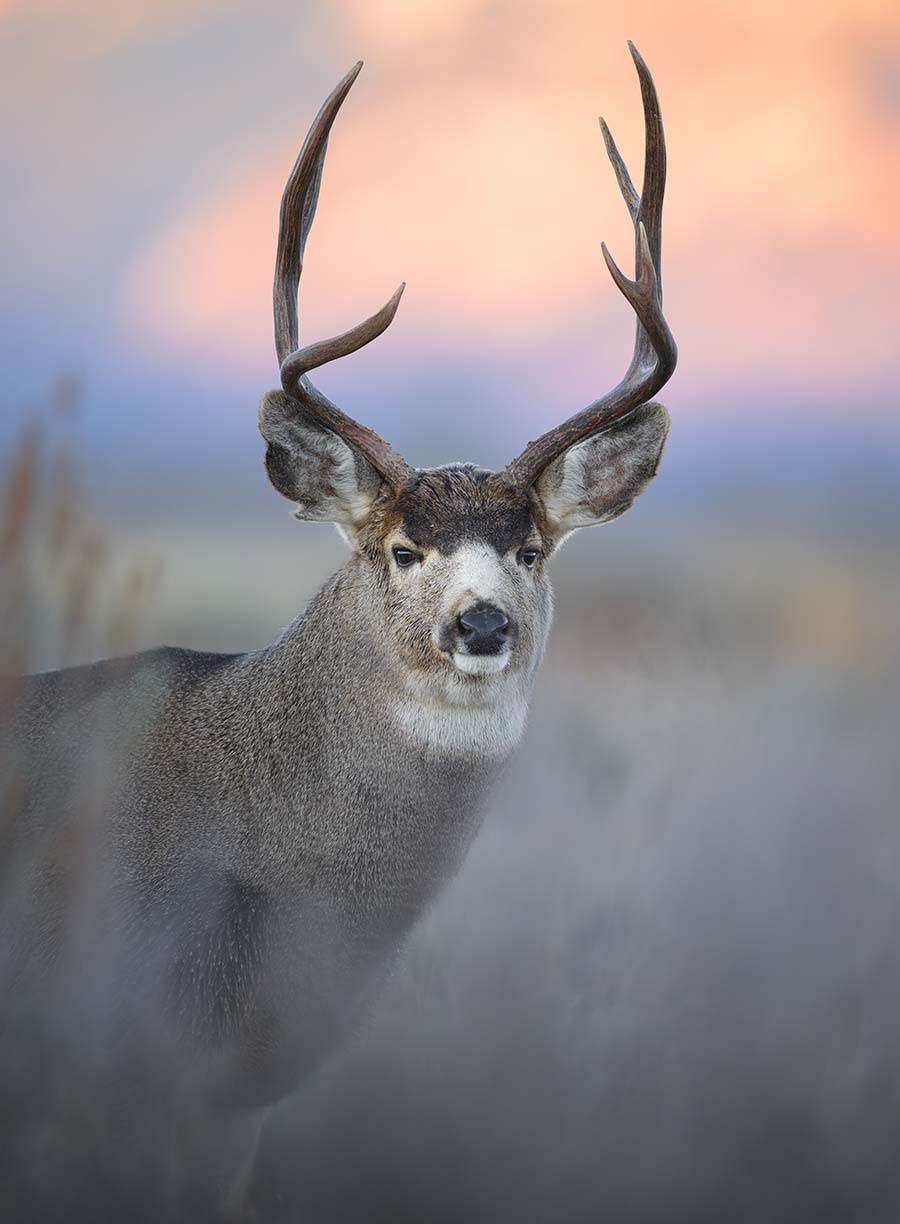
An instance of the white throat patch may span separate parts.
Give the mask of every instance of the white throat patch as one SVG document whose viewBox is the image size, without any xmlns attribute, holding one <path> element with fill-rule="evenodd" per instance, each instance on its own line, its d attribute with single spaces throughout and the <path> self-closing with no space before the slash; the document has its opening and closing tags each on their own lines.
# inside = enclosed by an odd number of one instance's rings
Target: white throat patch
<svg viewBox="0 0 900 1224">
<path fill-rule="evenodd" d="M 507 755 L 517 746 L 524 732 L 529 704 L 530 680 L 520 672 L 505 672 L 509 654 L 501 656 L 459 656 L 464 664 L 474 664 L 482 670 L 469 671 L 454 660 L 455 666 L 445 664 L 439 676 L 426 673 L 404 675 L 403 689 L 395 692 L 389 708 L 394 720 L 404 735 L 416 748 L 441 756 L 493 759 Z"/>
<path fill-rule="evenodd" d="M 439 699 L 428 701 L 412 696 L 401 699 L 393 709 L 395 721 L 405 736 L 416 748 L 441 756 L 494 759 L 506 756 L 516 748 L 524 732 L 528 710 L 527 698 L 516 687 L 514 695 L 504 701 L 454 705 Z"/>
</svg>

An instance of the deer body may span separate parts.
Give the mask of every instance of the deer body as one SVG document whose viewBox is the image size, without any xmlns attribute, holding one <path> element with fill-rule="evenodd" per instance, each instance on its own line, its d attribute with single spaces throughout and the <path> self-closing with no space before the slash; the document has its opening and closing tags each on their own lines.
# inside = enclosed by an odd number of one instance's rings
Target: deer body
<svg viewBox="0 0 900 1224">
<path fill-rule="evenodd" d="M 307 371 L 374 339 L 392 320 L 400 293 L 367 322 L 332 340 L 297 348 L 296 292 L 331 124 L 359 69 L 340 82 L 315 121 L 285 190 L 276 263 L 275 322 L 283 389 L 265 394 L 259 412 L 269 478 L 302 517 L 335 522 L 352 548 L 348 562 L 272 645 L 246 655 L 210 655 L 167 648 L 25 680 L 5 751 L 19 800 L 5 829 L 0 871 L 0 924 L 13 935 L 0 946 L 8 1051 L 22 1032 L 108 1090 L 117 1127 L 141 1127 L 142 1172 L 120 1205 L 134 1219 L 136 1195 L 148 1218 L 218 1219 L 239 1201 L 264 1109 L 289 1094 L 356 1025 L 415 922 L 458 866 L 481 818 L 489 788 L 520 739 L 552 615 L 546 560 L 573 529 L 616 518 L 654 476 L 669 424 L 665 410 L 650 399 L 674 369 L 675 349 L 662 315 L 658 271 L 664 159 L 661 124 L 650 75 L 634 51 L 644 97 L 648 144 L 644 194 L 638 197 L 607 131 L 607 146 L 636 229 L 637 278 L 629 282 L 607 256 L 614 278 L 640 319 L 632 364 L 616 389 L 530 445 L 501 473 L 465 464 L 415 471 L 375 434 L 342 413 L 310 383 Z M 19 1114 L 5 1110 L 4 1127 L 15 1130 Z M 20 1109 L 32 1089 L 21 1076 Z"/>
<path fill-rule="evenodd" d="M 493 702 L 482 690 L 445 709 L 408 694 L 373 630 L 367 569 L 353 558 L 272 646 L 246 655 L 216 656 L 165 648 L 126 660 L 33 677 L 20 713 L 20 732 L 35 762 L 57 761 L 53 775 L 35 773 L 38 787 L 21 816 L 22 837 L 34 837 L 37 812 L 53 813 L 52 841 L 102 795 L 88 858 L 105 863 L 102 903 L 117 913 L 117 927 L 138 932 L 137 943 L 110 950 L 109 972 L 128 981 L 155 942 L 163 962 L 154 1003 L 160 1015 L 199 1033 L 207 1055 L 213 1050 L 215 1093 L 248 1103 L 269 1103 L 285 1095 L 348 1027 L 420 912 L 455 869 L 476 827 L 485 793 L 522 729 L 529 676 L 512 701 Z M 231 942 L 242 950 L 236 960 L 216 960 Z M 85 762 L 100 743 L 99 778 Z M 418 725 L 408 715 L 414 700 L 422 709 Z M 456 719 L 468 727 L 466 739 L 454 732 Z M 56 933 L 64 941 L 72 931 L 61 922 Z M 43 894 L 44 914 L 55 901 Z"/>
<path fill-rule="evenodd" d="M 458 865 L 478 825 L 488 788 L 522 730 L 518 713 L 509 728 L 483 692 L 461 706 L 419 700 L 421 720 L 408 718 L 411 699 L 372 628 L 369 571 L 353 557 L 275 644 L 248 655 L 216 656 L 165 648 L 127 659 L 31 677 L 20 703 L 16 729 L 28 761 L 29 798 L 19 811 L 6 861 L 27 862 L 39 831 L 43 849 L 33 886 L 2 915 L 26 933 L 6 971 L 32 1036 L 35 1017 L 27 1011 L 53 965 L 52 1012 L 92 1034 L 101 1093 L 115 1099 L 117 1077 L 124 1075 L 143 1112 L 160 1116 L 156 1140 L 164 1153 L 173 1118 L 179 1125 L 175 1167 L 215 1167 L 211 1185 L 184 1187 L 143 1171 L 146 1218 L 165 1218 L 169 1195 L 195 1219 L 218 1218 L 234 1189 L 235 1151 L 253 1150 L 265 1107 L 288 1095 L 358 1024 L 414 922 Z M 107 1152 L 123 1140 L 108 1118 L 99 1125 Z M 70 1048 L 61 1043 L 57 1074 L 71 1076 Z M 53 1021 L 37 1034 L 46 1049 L 57 1045 Z M 213 1152 L 189 1157 L 212 1136 Z M 462 713 L 470 734 L 462 737 L 455 721 Z M 525 676 L 520 703 L 523 709 L 531 677 Z M 7 1157 L 15 1162 L 16 1141 L 8 1140 Z M 97 997 L 119 1001 L 108 1013 Z M 150 1145 L 151 1169 L 163 1159 Z M 333 633 L 335 621 L 355 632 Z M 238 1163 L 240 1184 L 250 1172 Z"/>
</svg>

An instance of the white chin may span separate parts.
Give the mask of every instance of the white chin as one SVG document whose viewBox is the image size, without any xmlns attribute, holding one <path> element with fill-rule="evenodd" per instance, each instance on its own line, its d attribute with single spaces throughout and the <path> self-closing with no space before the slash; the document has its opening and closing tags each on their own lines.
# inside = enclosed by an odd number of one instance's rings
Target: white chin
<svg viewBox="0 0 900 1224">
<path fill-rule="evenodd" d="M 452 656 L 454 664 L 458 670 L 470 675 L 479 676 L 495 675 L 503 671 L 506 667 L 510 658 L 509 652 L 505 650 L 502 654 L 484 655 L 471 655 L 456 651 Z"/>
</svg>

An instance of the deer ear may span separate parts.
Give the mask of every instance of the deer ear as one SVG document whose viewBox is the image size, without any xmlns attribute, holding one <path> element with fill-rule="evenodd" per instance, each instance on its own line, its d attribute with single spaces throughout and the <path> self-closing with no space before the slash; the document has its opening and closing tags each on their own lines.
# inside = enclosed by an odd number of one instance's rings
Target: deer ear
<svg viewBox="0 0 900 1224">
<path fill-rule="evenodd" d="M 281 391 L 273 390 L 263 396 L 259 409 L 259 429 L 266 443 L 265 465 L 270 481 L 279 493 L 296 503 L 295 516 L 300 519 L 333 522 L 344 528 L 355 529 L 366 519 L 381 488 L 381 477 L 358 451 L 307 413 L 301 403 Z"/>
<path fill-rule="evenodd" d="M 625 423 L 591 436 L 569 448 L 542 472 L 534 486 L 554 540 L 558 543 L 573 530 L 610 521 L 626 511 L 656 473 L 669 426 L 669 415 L 661 404 L 651 402 L 642 405 Z"/>
</svg>

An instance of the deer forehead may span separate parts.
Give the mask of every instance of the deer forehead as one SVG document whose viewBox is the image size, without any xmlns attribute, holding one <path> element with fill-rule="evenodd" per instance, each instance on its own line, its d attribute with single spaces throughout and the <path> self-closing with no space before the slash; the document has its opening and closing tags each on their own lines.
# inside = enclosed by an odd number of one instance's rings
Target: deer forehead
<svg viewBox="0 0 900 1224">
<path fill-rule="evenodd" d="M 456 465 L 422 472 L 402 491 L 393 508 L 393 525 L 418 547 L 426 551 L 435 550 L 447 557 L 464 548 L 488 548 L 501 557 L 522 545 L 535 531 L 531 501 L 528 490 L 507 484 L 497 474 L 469 465 Z"/>
</svg>

